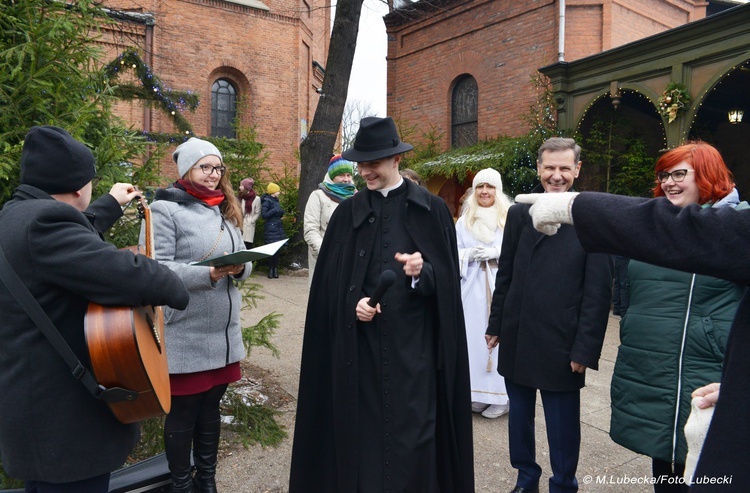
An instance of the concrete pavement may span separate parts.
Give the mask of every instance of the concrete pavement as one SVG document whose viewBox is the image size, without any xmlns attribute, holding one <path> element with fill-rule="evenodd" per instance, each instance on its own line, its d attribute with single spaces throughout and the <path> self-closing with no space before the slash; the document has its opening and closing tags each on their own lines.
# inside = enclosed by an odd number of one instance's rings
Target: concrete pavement
<svg viewBox="0 0 750 493">
<path fill-rule="evenodd" d="M 609 386 L 619 343 L 619 317 L 611 316 L 600 363 L 600 371 L 587 371 L 587 386 L 582 390 L 581 399 L 582 444 L 577 476 L 581 492 L 624 493 L 645 493 L 653 491 L 652 486 L 642 483 L 650 478 L 651 462 L 649 458 L 638 455 L 614 443 L 608 436 L 610 412 Z M 247 361 L 269 372 L 264 384 L 277 385 L 294 398 L 297 394 L 302 340 L 307 301 L 308 283 L 306 270 L 292 273 L 282 272 L 278 279 L 267 279 L 263 273 L 255 274 L 251 280 L 261 285 L 262 298 L 256 308 L 242 313 L 246 323 L 253 324 L 272 311 L 282 314 L 273 342 L 282 353 L 278 359 L 265 349 L 254 348 Z M 296 399 L 290 399 L 281 408 L 280 422 L 286 426 L 289 436 L 277 447 L 262 448 L 258 445 L 245 449 L 240 445 L 232 445 L 222 450 L 217 476 L 219 490 L 226 492 L 272 493 L 287 492 Z M 492 420 L 484 418 L 477 414 L 474 419 L 476 493 L 508 493 L 515 485 L 516 473 L 509 463 L 507 440 L 507 416 Z M 543 470 L 540 491 L 546 493 L 550 469 L 543 412 L 540 398 L 537 404 L 537 458 Z"/>
</svg>

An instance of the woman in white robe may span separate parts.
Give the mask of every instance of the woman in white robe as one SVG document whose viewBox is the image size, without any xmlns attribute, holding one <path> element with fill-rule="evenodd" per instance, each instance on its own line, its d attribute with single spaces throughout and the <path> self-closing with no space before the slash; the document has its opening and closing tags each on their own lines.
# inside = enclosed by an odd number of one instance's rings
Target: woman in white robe
<svg viewBox="0 0 750 493">
<path fill-rule="evenodd" d="M 465 201 L 456 226 L 462 280 L 461 284 L 469 358 L 472 406 L 472 410 L 488 418 L 498 418 L 508 412 L 509 403 L 503 377 L 497 372 L 497 347 L 491 350 L 487 348 L 485 337 L 489 314 L 489 308 L 494 290 L 497 265 L 503 238 L 503 228 L 511 200 L 503 194 L 501 176 L 495 169 L 487 168 L 478 172 L 474 178 L 471 191 Z"/>
</svg>

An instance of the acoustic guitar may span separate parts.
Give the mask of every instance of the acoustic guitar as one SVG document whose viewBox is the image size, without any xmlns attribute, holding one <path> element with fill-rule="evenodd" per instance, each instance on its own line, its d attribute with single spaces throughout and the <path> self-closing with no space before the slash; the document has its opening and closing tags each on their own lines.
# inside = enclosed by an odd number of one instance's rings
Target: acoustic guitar
<svg viewBox="0 0 750 493">
<path fill-rule="evenodd" d="M 84 328 L 93 374 L 98 383 L 106 388 L 119 387 L 129 391 L 125 400 L 107 403 L 116 418 L 123 423 L 132 423 L 169 413 L 171 405 L 170 385 L 164 337 L 164 315 L 161 307 L 102 306 L 91 302 L 86 313 Z M 144 199 L 140 196 L 138 206 L 139 213 L 145 224 L 145 255 L 153 259 L 153 235 L 150 211 Z M 140 253 L 138 246 L 127 248 L 135 253 Z"/>
</svg>

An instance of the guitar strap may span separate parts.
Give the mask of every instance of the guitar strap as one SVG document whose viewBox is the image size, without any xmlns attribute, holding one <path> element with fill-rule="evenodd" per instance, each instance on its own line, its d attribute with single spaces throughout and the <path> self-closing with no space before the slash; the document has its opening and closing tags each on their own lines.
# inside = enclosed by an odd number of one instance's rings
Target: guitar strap
<svg viewBox="0 0 750 493">
<path fill-rule="evenodd" d="M 73 376 L 82 383 L 87 390 L 97 399 L 108 402 L 132 401 L 138 397 L 139 393 L 118 387 L 106 388 L 96 382 L 90 371 L 85 368 L 44 311 L 14 270 L 8 261 L 1 247 L 0 249 L 0 278 L 8 290 L 61 356 L 70 369 Z"/>
</svg>

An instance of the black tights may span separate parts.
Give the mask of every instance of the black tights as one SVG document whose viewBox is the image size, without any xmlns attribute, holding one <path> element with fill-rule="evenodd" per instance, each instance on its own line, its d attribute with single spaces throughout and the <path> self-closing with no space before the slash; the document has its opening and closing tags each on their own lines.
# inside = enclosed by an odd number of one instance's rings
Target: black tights
<svg viewBox="0 0 750 493">
<path fill-rule="evenodd" d="M 165 424 L 164 428 L 165 434 L 182 431 L 194 428 L 197 424 L 214 422 L 220 420 L 220 401 L 228 387 L 228 383 L 214 387 L 205 392 L 190 395 L 178 396 L 172 396 L 172 402 L 171 409 L 165 420 Z"/>
</svg>

